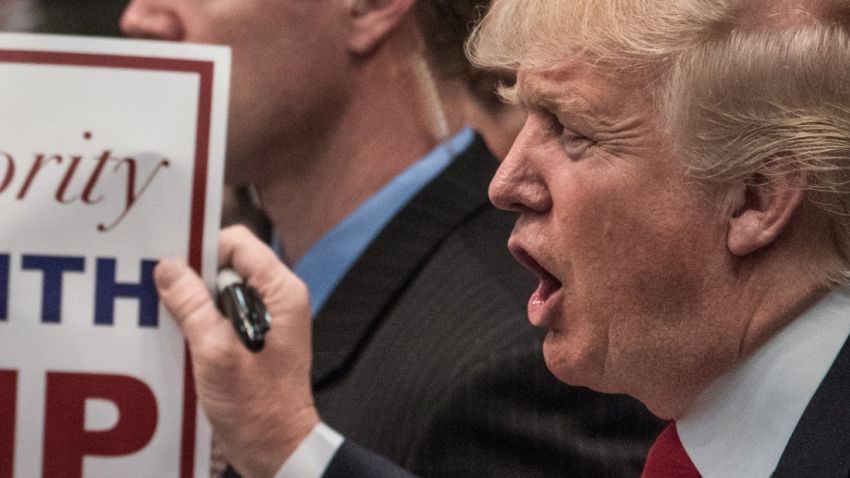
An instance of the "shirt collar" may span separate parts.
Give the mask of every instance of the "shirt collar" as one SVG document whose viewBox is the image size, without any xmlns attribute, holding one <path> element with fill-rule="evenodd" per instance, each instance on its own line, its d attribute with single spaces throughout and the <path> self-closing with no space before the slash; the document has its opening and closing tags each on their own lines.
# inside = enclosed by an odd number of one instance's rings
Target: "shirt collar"
<svg viewBox="0 0 850 478">
<path fill-rule="evenodd" d="M 702 476 L 706 478 L 740 476 L 752 477 L 769 476 L 776 467 L 789 439 L 805 409 L 850 333 L 850 292 L 843 288 L 829 294 L 784 328 L 749 357 L 710 386 L 676 423 L 683 446 Z"/>
<path fill-rule="evenodd" d="M 313 316 L 317 313 L 345 274 L 383 228 L 408 201 L 451 163 L 453 159 L 472 145 L 475 135 L 471 129 L 466 128 L 449 140 L 441 144 L 396 177 L 363 203 L 341 222 L 328 232 L 312 247 L 294 267 L 294 271 L 306 284 L 310 292 Z"/>
</svg>

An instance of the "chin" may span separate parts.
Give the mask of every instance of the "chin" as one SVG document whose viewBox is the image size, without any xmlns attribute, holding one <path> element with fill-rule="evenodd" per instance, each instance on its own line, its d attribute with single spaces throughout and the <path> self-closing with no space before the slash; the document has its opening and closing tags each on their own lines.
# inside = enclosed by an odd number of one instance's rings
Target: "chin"
<svg viewBox="0 0 850 478">
<path fill-rule="evenodd" d="M 549 331 L 543 345 L 543 355 L 548 369 L 561 381 L 569 385 L 587 387 L 597 391 L 603 391 L 603 380 L 604 360 L 597 360 L 593 358 L 599 355 L 582 346 L 581 341 L 572 340 L 555 331 Z"/>
</svg>

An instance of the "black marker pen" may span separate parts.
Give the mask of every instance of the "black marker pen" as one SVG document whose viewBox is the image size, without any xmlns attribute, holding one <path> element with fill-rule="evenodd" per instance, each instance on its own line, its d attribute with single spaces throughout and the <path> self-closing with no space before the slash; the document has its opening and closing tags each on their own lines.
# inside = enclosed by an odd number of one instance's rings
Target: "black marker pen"
<svg viewBox="0 0 850 478">
<path fill-rule="evenodd" d="M 265 334 L 270 328 L 271 319 L 263 303 L 255 289 L 246 284 L 236 272 L 228 268 L 219 271 L 217 278 L 217 297 L 218 307 L 231 322 L 237 334 L 245 346 L 252 352 L 258 352 L 263 349 Z"/>
</svg>

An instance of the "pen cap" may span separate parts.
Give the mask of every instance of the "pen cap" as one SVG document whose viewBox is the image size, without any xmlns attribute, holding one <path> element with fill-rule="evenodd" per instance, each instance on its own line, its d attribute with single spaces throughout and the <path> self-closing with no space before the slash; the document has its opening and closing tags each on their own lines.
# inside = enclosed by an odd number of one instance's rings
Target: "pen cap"
<svg viewBox="0 0 850 478">
<path fill-rule="evenodd" d="M 220 270 L 217 276 L 216 285 L 216 290 L 220 293 L 228 287 L 235 284 L 241 284 L 243 280 L 235 271 L 229 268 L 225 268 Z"/>
</svg>

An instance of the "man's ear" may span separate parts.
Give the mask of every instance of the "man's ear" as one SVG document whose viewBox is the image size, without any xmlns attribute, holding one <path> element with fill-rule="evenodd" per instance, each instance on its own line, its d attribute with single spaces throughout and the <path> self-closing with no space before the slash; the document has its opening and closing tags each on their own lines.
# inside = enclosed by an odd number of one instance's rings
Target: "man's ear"
<svg viewBox="0 0 850 478">
<path fill-rule="evenodd" d="M 409 15 L 417 0 L 349 0 L 352 29 L 349 45 L 350 50 L 357 54 L 365 54 L 372 50 L 395 28 Z"/>
<path fill-rule="evenodd" d="M 746 184 L 742 182 L 730 192 L 731 205 L 728 220 L 727 247 L 733 255 L 742 256 L 755 252 L 773 243 L 783 232 L 799 209 L 805 195 L 803 189 L 804 178 L 801 172 L 791 172 L 767 179 L 760 175 L 751 178 Z"/>
</svg>

